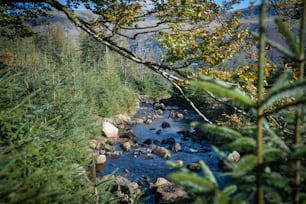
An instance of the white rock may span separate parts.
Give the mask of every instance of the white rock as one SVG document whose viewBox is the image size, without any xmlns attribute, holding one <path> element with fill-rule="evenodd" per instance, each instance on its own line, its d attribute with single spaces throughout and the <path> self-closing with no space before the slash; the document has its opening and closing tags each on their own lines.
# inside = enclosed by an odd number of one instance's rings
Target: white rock
<svg viewBox="0 0 306 204">
<path fill-rule="evenodd" d="M 135 124 L 140 124 L 144 123 L 144 119 L 140 118 L 135 118 L 134 121 Z"/>
<path fill-rule="evenodd" d="M 175 162 L 178 167 L 183 167 L 183 160 L 176 160 Z"/>
<path fill-rule="evenodd" d="M 172 183 L 166 179 L 162 177 L 158 177 L 155 183 L 150 185 L 150 188 L 156 188 L 163 185 L 168 185 Z"/>
<path fill-rule="evenodd" d="M 106 156 L 104 155 L 98 155 L 95 159 L 96 164 L 104 164 L 106 161 Z"/>
<path fill-rule="evenodd" d="M 234 151 L 228 155 L 227 158 L 229 161 L 234 162 L 238 162 L 240 159 L 240 154 L 236 151 Z"/>
<path fill-rule="evenodd" d="M 123 150 L 128 151 L 131 149 L 131 143 L 127 141 L 127 142 L 122 143 L 121 146 Z"/>
<path fill-rule="evenodd" d="M 171 154 L 169 150 L 164 147 L 160 147 L 158 146 L 154 149 L 153 149 L 152 153 L 156 154 L 160 156 L 164 159 L 171 159 Z"/>
<path fill-rule="evenodd" d="M 112 123 L 105 121 L 103 121 L 102 124 L 102 130 L 105 136 L 108 137 L 118 137 L 118 132 L 119 132 L 118 128 L 113 125 Z"/>
<path fill-rule="evenodd" d="M 177 152 L 182 150 L 182 148 L 180 144 L 180 143 L 177 142 L 172 145 L 171 146 L 171 150 Z"/>
<path fill-rule="evenodd" d="M 145 124 L 152 124 L 153 122 L 153 120 L 149 118 L 145 120 Z"/>
<path fill-rule="evenodd" d="M 176 116 L 178 118 L 183 119 L 184 117 L 185 116 L 181 113 L 177 113 Z"/>
</svg>

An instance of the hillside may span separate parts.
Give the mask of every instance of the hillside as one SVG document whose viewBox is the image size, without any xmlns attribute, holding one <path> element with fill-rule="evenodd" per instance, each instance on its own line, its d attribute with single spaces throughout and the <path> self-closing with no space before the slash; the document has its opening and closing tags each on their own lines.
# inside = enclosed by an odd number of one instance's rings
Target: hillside
<svg viewBox="0 0 306 204">
<path fill-rule="evenodd" d="M 285 41 L 281 35 L 278 31 L 277 26 L 275 23 L 275 18 L 279 17 L 273 6 L 272 7 L 271 5 L 267 7 L 267 12 L 266 14 L 267 16 L 265 20 L 266 28 L 266 37 L 280 44 L 285 47 L 286 47 Z M 254 7 L 243 9 L 240 10 L 241 14 L 242 14 L 241 21 L 244 27 L 246 27 L 250 29 L 250 31 L 257 32 L 258 30 L 258 19 L 260 12 L 259 6 L 254 6 Z M 281 55 L 277 50 L 273 49 L 272 50 L 268 50 L 267 53 L 270 58 L 274 63 L 278 64 L 281 59 Z M 297 35 L 298 35 L 299 25 L 298 26 L 298 21 L 292 21 L 290 22 L 290 26 L 293 32 Z"/>
<path fill-rule="evenodd" d="M 78 39 L 82 31 L 78 28 L 68 19 L 64 13 L 56 10 L 52 10 L 48 12 L 48 16 L 43 16 L 39 18 L 36 18 L 32 20 L 27 22 L 30 25 L 37 31 L 40 32 L 45 32 L 48 25 L 55 24 L 60 24 L 62 27 L 65 33 L 71 38 L 73 42 L 77 42 Z M 89 21 L 96 18 L 95 14 L 88 10 L 78 10 L 80 11 L 75 11 L 76 15 L 82 19 L 82 20 Z"/>
<path fill-rule="evenodd" d="M 68 20 L 64 13 L 54 10 L 49 12 L 50 15 L 46 17 L 42 17 L 35 20 L 29 22 L 30 25 L 34 27 L 34 29 L 40 32 L 46 30 L 46 26 L 57 23 L 61 24 L 66 34 L 77 44 L 81 31 L 79 28 L 75 27 L 73 23 Z M 136 40 L 128 40 L 128 42 L 132 51 L 143 58 L 152 58 L 156 60 L 162 55 L 163 51 L 160 47 L 158 42 L 151 38 L 151 34 L 143 34 L 137 36 Z M 249 28 L 250 31 L 258 31 L 258 26 L 259 6 L 255 6 L 253 7 L 239 10 L 242 15 L 240 19 L 243 25 L 243 28 Z M 268 38 L 273 40 L 283 45 L 284 45 L 284 41 L 277 30 L 274 20 L 277 16 L 276 12 L 272 6 L 269 6 L 267 10 L 266 25 L 266 33 Z M 98 17 L 89 10 L 79 10 L 75 11 L 77 16 L 86 21 L 89 22 Z M 157 21 L 154 17 L 149 17 L 144 20 L 138 23 L 139 26 L 147 26 L 156 25 Z M 267 52 L 272 61 L 279 62 L 281 55 L 273 49 Z M 129 36 L 133 36 L 136 32 L 134 31 L 125 30 L 125 35 Z M 298 29 L 298 25 L 292 23 L 293 30 L 297 33 Z"/>
</svg>

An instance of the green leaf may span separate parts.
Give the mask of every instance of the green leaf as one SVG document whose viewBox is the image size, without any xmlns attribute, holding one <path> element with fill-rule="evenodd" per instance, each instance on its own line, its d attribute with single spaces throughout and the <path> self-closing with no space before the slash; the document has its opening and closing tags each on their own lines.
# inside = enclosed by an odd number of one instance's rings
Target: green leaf
<svg viewBox="0 0 306 204">
<path fill-rule="evenodd" d="M 279 160 L 279 159 L 285 155 L 285 153 L 280 149 L 275 148 L 271 147 L 266 147 L 265 149 L 264 147 L 263 153 L 263 157 L 266 163 L 267 162 L 271 162 Z"/>
<path fill-rule="evenodd" d="M 288 185 L 288 179 L 284 178 L 280 173 L 276 172 L 271 172 L 264 174 L 264 178 L 267 184 L 272 185 L 279 188 L 286 188 Z"/>
<path fill-rule="evenodd" d="M 284 24 L 286 23 L 279 18 L 276 18 L 275 21 L 278 27 L 278 28 L 283 35 L 287 40 L 289 43 L 291 50 L 295 53 L 296 57 L 297 59 L 300 55 L 299 48 L 298 44 L 294 36 L 290 30 L 289 30 L 287 25 Z"/>
<path fill-rule="evenodd" d="M 225 204 L 229 203 L 230 198 L 225 194 L 219 193 L 220 194 L 216 194 L 214 198 L 214 204 Z"/>
<path fill-rule="evenodd" d="M 192 186 L 204 192 L 207 192 L 215 190 L 216 188 L 215 184 L 202 177 L 200 177 L 196 175 L 184 172 L 180 172 L 178 173 L 174 173 L 169 175 L 169 178 L 174 181 L 182 185 L 187 186 Z"/>
<path fill-rule="evenodd" d="M 199 163 L 205 177 L 205 178 L 215 185 L 217 188 L 218 186 L 218 184 L 215 177 L 210 169 L 205 163 L 204 161 L 200 160 Z"/>
<path fill-rule="evenodd" d="M 266 97 L 268 97 L 270 93 L 280 92 L 282 89 L 284 85 L 285 84 L 289 83 L 292 76 L 292 70 L 288 69 L 286 70 L 285 70 L 283 74 L 280 76 L 278 78 L 271 88 L 270 87 L 268 94 L 267 92 Z"/>
<path fill-rule="evenodd" d="M 166 161 L 166 164 L 168 168 L 172 169 L 176 169 L 181 168 L 176 162 L 172 161 Z"/>
<path fill-rule="evenodd" d="M 300 104 L 306 104 L 306 97 L 305 95 L 298 98 L 295 98 L 295 100 L 291 100 L 293 101 L 288 103 L 279 104 L 276 106 L 270 106 L 268 110 L 264 112 L 264 115 L 267 116 L 272 115 L 270 114 L 276 113 L 285 109 L 287 109 L 291 107 L 295 107 Z"/>
<path fill-rule="evenodd" d="M 210 204 L 210 201 L 206 198 L 208 197 L 202 196 L 198 196 L 194 202 L 192 203 L 195 204 Z"/>
<path fill-rule="evenodd" d="M 254 150 L 256 146 L 256 142 L 253 138 L 243 137 L 244 138 L 240 138 L 226 145 L 225 144 L 223 148 L 222 146 L 222 149 L 226 149 L 235 150 L 239 152 L 245 152 L 243 151 L 249 152 L 247 151 L 252 151 Z"/>
<path fill-rule="evenodd" d="M 246 155 L 241 158 L 239 162 L 235 165 L 233 165 L 233 167 L 232 172 L 228 173 L 224 173 L 223 175 L 230 175 L 234 177 L 235 178 L 237 178 L 245 175 L 250 171 L 256 166 L 256 158 L 258 158 L 254 155 L 250 154 L 251 155 Z"/>
<path fill-rule="evenodd" d="M 224 152 L 220 150 L 215 146 L 211 146 L 212 150 L 218 154 L 220 158 L 221 157 L 223 159 L 227 157 L 227 156 Z"/>
<path fill-rule="evenodd" d="M 227 97 L 238 101 L 243 104 L 247 106 L 253 106 L 254 102 L 247 94 L 240 90 L 232 86 L 226 82 L 221 80 L 206 76 L 202 76 L 199 80 L 193 81 L 192 80 L 191 85 L 200 90 L 208 91 L 219 96 L 223 97 Z"/>
<path fill-rule="evenodd" d="M 226 187 L 222 190 L 222 193 L 224 193 L 229 196 L 230 195 L 236 192 L 237 190 L 237 186 L 235 185 L 231 185 Z"/>
<path fill-rule="evenodd" d="M 244 137 L 240 133 L 230 128 L 223 126 L 218 126 L 213 124 L 209 124 L 205 123 L 199 124 L 194 123 L 202 132 L 213 133 L 221 137 L 225 138 L 234 139 Z"/>
<path fill-rule="evenodd" d="M 304 93 L 302 92 L 305 91 L 306 81 L 306 79 L 302 79 L 304 80 L 297 80 L 291 83 L 283 83 L 283 85 L 278 86 L 278 88 L 273 89 L 268 92 L 264 97 L 263 102 L 262 100 L 261 105 L 268 106 L 272 105 L 273 104 L 277 101 L 283 98 L 294 97 L 298 94 Z"/>
<path fill-rule="evenodd" d="M 295 151 L 293 151 L 292 156 L 295 158 L 305 158 L 306 156 L 306 146 L 302 144 L 297 144 L 299 145 L 295 145 L 294 148 Z"/>
<path fill-rule="evenodd" d="M 265 197 L 267 197 L 267 199 L 268 199 L 270 203 L 283 203 L 282 200 L 280 193 L 278 192 L 277 191 L 275 188 L 273 188 L 267 186 L 262 187 L 264 188 L 264 190 L 266 193 Z"/>
<path fill-rule="evenodd" d="M 277 145 L 283 150 L 286 152 L 290 152 L 290 150 L 286 143 L 271 129 L 267 121 L 265 120 L 264 119 L 264 124 L 265 130 L 269 133 L 270 137 L 268 138 L 269 140 L 270 141 Z"/>
</svg>

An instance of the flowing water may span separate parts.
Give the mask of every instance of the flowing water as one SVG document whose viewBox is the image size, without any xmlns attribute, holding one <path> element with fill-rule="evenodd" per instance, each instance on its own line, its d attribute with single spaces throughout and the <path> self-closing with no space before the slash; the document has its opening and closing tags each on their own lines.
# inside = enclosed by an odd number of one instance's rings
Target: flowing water
<svg viewBox="0 0 306 204">
<path fill-rule="evenodd" d="M 160 143 L 161 141 L 168 138 L 172 138 L 181 145 L 182 150 L 177 152 L 171 151 L 171 157 L 170 161 L 182 160 L 184 168 L 191 163 L 195 163 L 200 160 L 203 160 L 210 168 L 216 176 L 220 186 L 224 184 L 224 179 L 220 179 L 218 175 L 221 171 L 218 165 L 219 158 L 215 153 L 211 151 L 211 145 L 203 141 L 200 144 L 194 141 L 190 138 L 187 139 L 182 137 L 182 134 L 178 134 L 179 131 L 191 131 L 189 123 L 192 120 L 198 120 L 199 118 L 195 113 L 190 112 L 184 117 L 189 119 L 187 120 L 168 118 L 170 110 L 176 110 L 179 108 L 174 106 L 170 107 L 168 106 L 161 118 L 154 119 L 152 124 L 139 124 L 131 127 L 133 132 L 137 137 L 139 146 L 123 152 L 117 159 L 108 159 L 104 169 L 100 174 L 103 175 L 112 173 L 117 168 L 116 175 L 125 175 L 129 180 L 138 182 L 143 187 L 147 187 L 145 180 L 151 182 L 155 182 L 158 177 L 162 177 L 167 178 L 167 175 L 173 171 L 166 166 L 166 161 L 159 156 L 154 154 L 152 158 L 148 159 L 144 154 L 139 154 L 139 149 L 144 148 L 143 143 L 145 140 L 150 139 L 156 141 L 156 145 L 165 147 L 169 149 L 169 145 Z M 147 115 L 153 113 L 152 104 L 143 104 L 135 117 Z M 170 124 L 170 128 L 162 128 L 161 126 L 163 122 L 167 122 Z M 152 199 L 145 203 L 154 203 Z M 118 144 L 117 149 L 121 151 L 121 147 Z M 160 134 L 156 134 L 158 130 Z"/>
</svg>

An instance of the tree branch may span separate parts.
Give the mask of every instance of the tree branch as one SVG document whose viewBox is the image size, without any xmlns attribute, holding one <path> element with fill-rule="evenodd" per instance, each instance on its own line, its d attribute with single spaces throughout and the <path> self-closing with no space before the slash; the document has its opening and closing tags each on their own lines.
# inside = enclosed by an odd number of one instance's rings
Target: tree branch
<svg viewBox="0 0 306 204">
<path fill-rule="evenodd" d="M 183 96 L 200 116 L 207 122 L 213 123 L 207 119 L 201 111 L 199 111 L 189 98 L 185 95 L 183 91 L 176 82 L 179 81 L 183 81 L 183 79 L 184 75 L 177 70 L 173 69 L 173 68 L 166 65 L 159 64 L 152 62 L 146 61 L 136 56 L 130 51 L 124 48 L 120 47 L 113 42 L 108 39 L 102 38 L 92 29 L 84 24 L 78 17 L 74 15 L 73 11 L 67 8 L 56 0 L 45 0 L 46 3 L 58 10 L 64 12 L 68 19 L 72 21 L 76 26 L 80 28 L 91 36 L 96 40 L 101 43 L 105 45 L 122 56 L 133 61 L 133 62 L 144 65 L 153 71 L 161 75 L 179 90 L 179 91 Z M 175 76 L 168 72 L 173 72 L 179 75 L 180 77 Z"/>
</svg>

